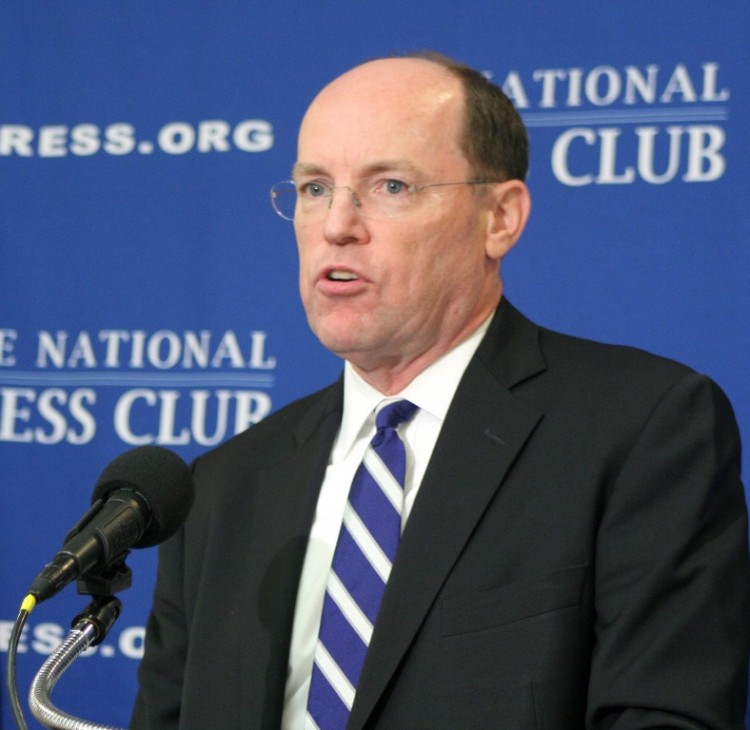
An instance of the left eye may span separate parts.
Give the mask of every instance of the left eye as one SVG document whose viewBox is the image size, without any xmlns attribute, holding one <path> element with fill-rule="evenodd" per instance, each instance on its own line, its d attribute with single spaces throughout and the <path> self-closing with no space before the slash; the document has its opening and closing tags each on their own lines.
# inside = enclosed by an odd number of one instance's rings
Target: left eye
<svg viewBox="0 0 750 730">
<path fill-rule="evenodd" d="M 394 179 L 389 179 L 384 181 L 378 186 L 380 191 L 392 195 L 397 195 L 405 192 L 408 190 L 408 186 L 402 181 Z"/>
</svg>

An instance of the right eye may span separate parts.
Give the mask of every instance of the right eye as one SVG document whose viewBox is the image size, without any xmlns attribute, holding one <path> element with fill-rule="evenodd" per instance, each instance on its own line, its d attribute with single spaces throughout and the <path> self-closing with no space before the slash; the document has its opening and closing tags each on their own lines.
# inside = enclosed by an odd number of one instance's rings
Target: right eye
<svg viewBox="0 0 750 730">
<path fill-rule="evenodd" d="M 312 182 L 304 183 L 300 185 L 298 191 L 300 196 L 313 198 L 320 197 L 325 197 L 328 193 L 328 186 L 319 182 L 314 181 Z"/>
</svg>

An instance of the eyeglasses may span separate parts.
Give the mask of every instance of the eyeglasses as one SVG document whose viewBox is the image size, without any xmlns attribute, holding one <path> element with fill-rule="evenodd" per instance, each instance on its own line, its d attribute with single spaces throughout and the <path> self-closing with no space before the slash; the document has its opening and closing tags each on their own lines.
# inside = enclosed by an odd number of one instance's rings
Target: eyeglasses
<svg viewBox="0 0 750 730">
<path fill-rule="evenodd" d="M 334 191 L 341 189 L 348 190 L 351 195 L 352 203 L 363 217 L 374 219 L 386 219 L 398 217 L 409 213 L 415 206 L 418 193 L 431 188 L 459 185 L 481 185 L 496 182 L 479 180 L 412 185 L 397 179 L 380 179 L 373 183 L 366 183 L 356 188 L 348 186 L 334 186 L 317 180 L 298 184 L 291 180 L 280 182 L 273 186 L 270 191 L 272 205 L 277 214 L 286 220 L 291 221 L 304 219 L 307 223 L 323 217 L 332 206 Z"/>
</svg>

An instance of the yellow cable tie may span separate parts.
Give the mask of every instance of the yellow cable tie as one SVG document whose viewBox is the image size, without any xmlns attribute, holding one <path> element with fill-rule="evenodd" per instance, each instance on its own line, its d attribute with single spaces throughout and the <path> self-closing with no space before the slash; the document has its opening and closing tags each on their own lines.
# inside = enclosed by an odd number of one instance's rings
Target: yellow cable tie
<svg viewBox="0 0 750 730">
<path fill-rule="evenodd" d="M 33 610 L 36 605 L 37 601 L 35 596 L 31 594 L 28 594 L 23 601 L 21 605 L 21 610 L 29 613 Z"/>
</svg>

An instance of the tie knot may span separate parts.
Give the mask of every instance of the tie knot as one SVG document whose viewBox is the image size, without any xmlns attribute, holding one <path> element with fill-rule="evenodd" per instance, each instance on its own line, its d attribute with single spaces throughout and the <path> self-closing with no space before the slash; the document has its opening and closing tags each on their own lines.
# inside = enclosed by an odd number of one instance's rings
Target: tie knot
<svg viewBox="0 0 750 730">
<path fill-rule="evenodd" d="M 382 409 L 377 415 L 376 420 L 376 425 L 378 430 L 389 428 L 396 428 L 398 425 L 411 419 L 418 407 L 407 400 L 403 399 L 389 404 Z"/>
</svg>

